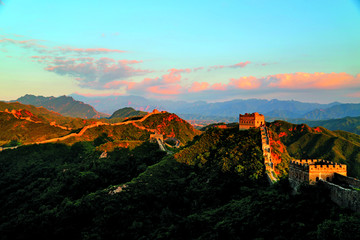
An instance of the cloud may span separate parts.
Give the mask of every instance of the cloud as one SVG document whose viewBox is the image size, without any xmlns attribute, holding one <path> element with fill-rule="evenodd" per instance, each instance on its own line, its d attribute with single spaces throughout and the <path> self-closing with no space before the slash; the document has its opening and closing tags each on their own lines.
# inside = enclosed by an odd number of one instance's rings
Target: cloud
<svg viewBox="0 0 360 240">
<path fill-rule="evenodd" d="M 165 84 L 170 83 L 175 83 L 180 82 L 182 77 L 181 74 L 184 73 L 190 73 L 191 71 L 191 69 L 177 69 L 173 68 L 169 70 L 168 69 L 169 74 L 166 74 L 161 77 L 163 78 L 159 80 Z"/>
<path fill-rule="evenodd" d="M 356 76 L 351 75 L 347 73 L 327 73 L 319 72 L 311 73 L 297 72 L 295 73 L 270 75 L 266 77 L 266 81 L 269 87 L 275 88 L 294 89 L 328 89 L 349 88 L 360 85 L 360 73 Z"/>
<path fill-rule="evenodd" d="M 247 62 L 241 62 L 231 65 L 216 65 L 208 67 L 208 71 L 217 70 L 217 69 L 230 68 L 242 68 L 251 63 L 250 61 L 245 61 Z"/>
<path fill-rule="evenodd" d="M 228 84 L 222 83 L 217 83 L 211 84 L 207 82 L 193 82 L 191 86 L 188 90 L 188 92 L 200 92 L 210 90 L 220 91 L 224 91 L 238 89 L 251 90 L 260 88 L 262 86 L 262 82 L 261 79 L 257 79 L 256 77 L 250 76 L 248 77 L 241 77 L 237 79 L 233 78 L 229 80 Z"/>
<path fill-rule="evenodd" d="M 192 72 L 193 70 L 188 68 L 184 69 L 179 69 L 174 68 L 167 70 L 168 74 L 163 74 L 162 76 L 153 78 L 144 78 L 142 81 L 138 82 L 123 80 L 116 80 L 109 82 L 104 85 L 104 88 L 109 89 L 114 89 L 125 88 L 128 93 L 133 94 L 138 94 L 145 95 L 143 94 L 160 95 L 177 95 L 185 92 L 185 87 L 181 86 L 182 80 L 182 74 Z M 132 62 L 128 62 L 129 64 Z"/>
<path fill-rule="evenodd" d="M 97 54 L 116 53 L 123 53 L 127 51 L 125 51 L 116 49 L 100 48 L 80 48 L 62 47 L 56 47 L 51 50 L 53 52 L 69 53 L 86 54 L 92 55 Z"/>
<path fill-rule="evenodd" d="M 296 73 L 288 73 L 271 75 L 259 78 L 252 76 L 245 76 L 238 78 L 232 78 L 226 83 L 211 83 L 203 81 L 204 82 L 193 82 L 191 86 L 187 89 L 189 93 L 194 93 L 210 91 L 221 91 L 230 92 L 238 89 L 241 90 L 277 91 L 282 89 L 297 90 L 305 89 L 322 90 L 327 91 L 325 90 L 347 89 L 355 87 L 360 87 L 360 74 L 354 76 L 346 73 L 303 73 L 300 72 Z M 360 96 L 360 93 L 354 93 L 347 96 L 356 97 Z"/>
<path fill-rule="evenodd" d="M 228 86 L 227 84 L 220 83 L 216 83 L 212 85 L 211 88 L 211 89 L 220 91 L 224 91 L 226 90 Z"/>
<path fill-rule="evenodd" d="M 98 59 L 89 57 L 73 58 L 67 58 L 63 59 L 54 57 L 49 59 L 49 56 L 31 56 L 36 59 L 40 57 L 40 60 L 45 59 L 48 64 L 44 69 L 47 71 L 53 72 L 59 75 L 70 76 L 75 78 L 79 86 L 84 88 L 99 89 L 104 89 L 115 88 L 122 84 L 125 84 L 125 82 L 120 81 L 131 77 L 143 75 L 152 72 L 148 70 L 136 69 L 128 65 L 142 62 L 141 61 L 131 60 L 121 60 L 117 61 L 114 59 L 105 57 Z M 128 86 L 132 86 L 129 82 Z"/>
<path fill-rule="evenodd" d="M 36 39 L 20 40 L 9 38 L 0 38 L 0 44 L 7 45 L 11 44 L 16 46 L 34 51 L 39 53 L 58 54 L 66 55 L 67 54 L 76 54 L 80 56 L 87 55 L 96 55 L 114 53 L 124 53 L 127 51 L 117 49 L 99 48 L 78 48 L 59 46 L 47 46 L 43 44 L 39 44 L 47 41 Z M 16 38 L 22 38 L 25 36 L 13 34 Z"/>
<path fill-rule="evenodd" d="M 247 89 L 245 90 L 255 89 L 259 88 L 262 84 L 262 83 L 261 79 L 257 79 L 256 77 L 250 76 L 244 76 L 246 77 L 241 77 L 237 79 L 234 78 L 230 79 L 230 83 L 227 85 L 240 89 Z"/>
<path fill-rule="evenodd" d="M 23 48 L 32 50 L 40 53 L 44 53 L 49 51 L 48 47 L 44 45 L 39 44 L 39 42 L 43 42 L 44 41 L 35 39 L 23 40 L 19 40 L 7 38 L 2 38 L 4 39 L 0 39 L 0 44 L 6 45 L 5 46 L 10 44 L 13 45 Z"/>
<path fill-rule="evenodd" d="M 208 90 L 210 86 L 210 84 L 206 82 L 193 82 L 192 86 L 190 87 L 188 91 L 191 92 L 198 92 Z"/>
<path fill-rule="evenodd" d="M 197 67 L 192 70 L 195 72 L 201 70 L 205 69 L 203 68 L 205 67 Z"/>
<path fill-rule="evenodd" d="M 114 80 L 116 81 L 112 81 L 105 84 L 104 85 L 103 87 L 106 89 L 116 89 L 121 87 L 125 87 L 128 91 L 129 90 L 133 89 L 136 85 L 137 83 L 135 82 L 123 80 Z"/>
</svg>

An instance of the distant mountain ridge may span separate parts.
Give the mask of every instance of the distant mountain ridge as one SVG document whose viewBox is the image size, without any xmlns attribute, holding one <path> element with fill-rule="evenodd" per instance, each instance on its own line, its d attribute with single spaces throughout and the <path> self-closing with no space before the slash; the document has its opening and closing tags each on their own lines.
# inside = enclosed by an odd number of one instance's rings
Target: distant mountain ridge
<svg viewBox="0 0 360 240">
<path fill-rule="evenodd" d="M 323 120 L 304 122 L 307 124 L 312 127 L 321 126 L 330 130 L 341 130 L 353 133 L 360 135 L 360 117 L 347 117 L 338 119 Z"/>
<path fill-rule="evenodd" d="M 108 117 L 106 116 L 110 116 L 97 111 L 91 105 L 83 103 L 83 102 L 75 100 L 71 96 L 50 97 L 36 96 L 28 94 L 15 100 L 16 101 L 25 104 L 33 105 L 37 107 L 43 107 L 47 109 L 61 114 L 68 117 L 77 117 L 86 119 L 95 118 Z"/>
<path fill-rule="evenodd" d="M 304 118 L 308 119 L 317 120 L 336 119 L 346 117 L 356 117 L 360 116 L 360 104 L 339 104 L 341 105 L 336 105 L 326 109 L 317 109 L 310 112 L 304 115 Z"/>
<path fill-rule="evenodd" d="M 313 119 L 311 116 L 310 112 L 320 109 L 327 109 L 339 105 L 344 105 L 338 102 L 335 102 L 327 104 L 311 103 L 307 103 L 296 101 L 286 101 L 274 99 L 273 100 L 257 99 L 239 99 L 222 102 L 208 103 L 204 101 L 191 102 L 181 101 L 161 100 L 147 99 L 143 97 L 135 96 L 119 96 L 97 97 L 87 97 L 75 94 L 71 94 L 71 96 L 78 100 L 92 105 L 103 112 L 112 113 L 119 108 L 117 106 L 132 107 L 137 110 L 146 111 L 156 108 L 160 110 L 164 110 L 193 118 L 191 115 L 203 116 L 224 117 L 236 117 L 239 113 L 254 112 L 260 112 L 266 116 L 270 117 L 293 118 L 305 118 L 307 115 L 309 120 L 318 120 L 317 118 Z M 340 114 L 338 118 L 346 116 Z M 360 111 L 358 115 L 360 116 Z"/>
</svg>

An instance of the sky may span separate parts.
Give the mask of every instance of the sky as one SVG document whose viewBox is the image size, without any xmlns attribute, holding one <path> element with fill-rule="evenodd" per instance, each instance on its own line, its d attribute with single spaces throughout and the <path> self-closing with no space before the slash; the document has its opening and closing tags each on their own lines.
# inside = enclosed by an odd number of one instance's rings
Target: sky
<svg viewBox="0 0 360 240">
<path fill-rule="evenodd" d="M 87 96 L 136 95 L 149 98 L 194 101 L 202 100 L 210 102 L 253 98 L 290 100 L 325 103 L 337 101 L 342 102 L 360 103 L 360 0 L 232 0 L 163 1 L 141 0 L 124 1 L 118 0 L 93 1 L 89 0 L 56 1 L 0 0 L 0 100 L 13 100 L 26 94 L 49 96 L 76 94 Z"/>
</svg>

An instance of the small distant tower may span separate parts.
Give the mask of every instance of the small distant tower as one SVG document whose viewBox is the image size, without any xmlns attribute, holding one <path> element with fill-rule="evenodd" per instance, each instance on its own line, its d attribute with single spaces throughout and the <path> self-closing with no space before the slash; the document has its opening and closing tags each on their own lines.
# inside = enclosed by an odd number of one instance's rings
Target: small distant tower
<svg viewBox="0 0 360 240">
<path fill-rule="evenodd" d="M 240 114 L 239 117 L 239 129 L 242 130 L 246 130 L 252 128 L 257 128 L 265 125 L 265 120 L 264 115 L 263 115 L 256 112 L 254 113 L 245 113 L 244 115 Z"/>
</svg>

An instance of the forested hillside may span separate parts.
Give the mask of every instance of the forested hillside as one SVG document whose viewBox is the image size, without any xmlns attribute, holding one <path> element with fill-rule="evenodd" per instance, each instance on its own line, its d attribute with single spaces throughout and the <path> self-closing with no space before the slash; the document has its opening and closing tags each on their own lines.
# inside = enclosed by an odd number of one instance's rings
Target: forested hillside
<svg viewBox="0 0 360 240">
<path fill-rule="evenodd" d="M 258 129 L 240 132 L 235 129 L 210 129 L 201 136 L 197 137 L 187 146 L 173 156 L 160 152 L 156 144 L 146 143 L 131 150 L 122 148 L 109 153 L 106 158 L 99 158 L 95 141 L 77 143 L 70 147 L 62 144 L 47 144 L 22 147 L 14 150 L 6 150 L 0 153 L 0 225 L 1 239 L 153 239 L 356 239 L 360 237 L 360 216 L 340 209 L 328 199 L 326 191 L 315 186 L 301 188 L 301 194 L 292 195 L 285 178 L 271 188 L 264 177 Z"/>
<path fill-rule="evenodd" d="M 7 144 L 11 142 L 18 144 L 27 144 L 50 139 L 62 136 L 70 133 L 70 131 L 68 130 L 53 126 L 47 123 L 37 122 L 33 122 L 39 120 L 35 117 L 29 112 L 24 113 L 23 111 L 19 111 L 18 114 L 22 114 L 25 118 L 29 118 L 31 121 L 19 118 L 16 118 L 13 114 L 5 112 L 0 112 L 0 146 Z"/>
<path fill-rule="evenodd" d="M 157 114 L 154 114 L 139 124 L 140 125 L 145 127 L 149 129 L 155 129 L 159 133 L 164 135 L 164 138 L 176 138 L 180 140 L 183 145 L 192 140 L 196 135 L 200 134 L 200 131 L 195 129 L 191 124 L 180 118 L 176 114 L 165 112 Z"/>
<path fill-rule="evenodd" d="M 359 135 L 360 133 L 360 116 L 359 117 L 348 117 L 336 119 L 317 121 L 311 121 L 307 122 L 308 125 L 312 127 L 321 126 L 330 130 L 341 130 L 357 134 Z M 360 114 L 360 112 L 359 111 L 359 116 Z"/>
<path fill-rule="evenodd" d="M 304 124 L 297 125 L 281 121 L 276 121 L 269 124 L 270 129 L 277 134 L 280 140 L 287 148 L 287 150 L 292 157 L 299 159 L 324 159 L 340 163 L 345 163 L 348 167 L 348 175 L 359 178 L 360 176 L 360 136 L 355 134 L 342 131 L 331 131 L 322 127 L 312 128 Z"/>
<path fill-rule="evenodd" d="M 0 101 L 0 111 L 6 111 L 11 112 L 12 110 L 21 111 L 27 111 L 26 115 L 29 115 L 24 117 L 30 116 L 40 122 L 44 123 L 62 126 L 71 129 L 77 129 L 89 124 L 96 120 L 66 117 L 56 112 L 47 109 L 43 107 L 36 107 L 32 105 L 23 104 L 18 102 L 5 103 Z M 19 117 L 23 117 L 20 114 Z"/>
</svg>

